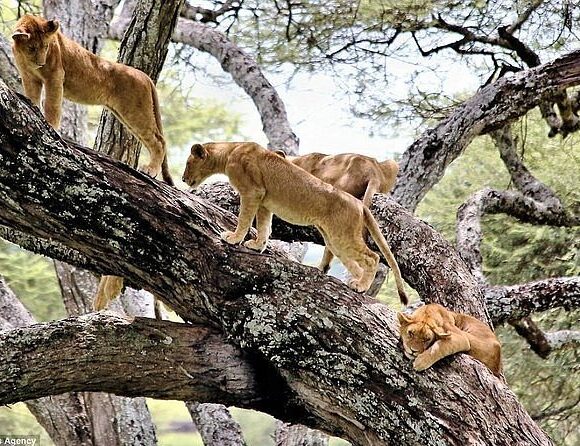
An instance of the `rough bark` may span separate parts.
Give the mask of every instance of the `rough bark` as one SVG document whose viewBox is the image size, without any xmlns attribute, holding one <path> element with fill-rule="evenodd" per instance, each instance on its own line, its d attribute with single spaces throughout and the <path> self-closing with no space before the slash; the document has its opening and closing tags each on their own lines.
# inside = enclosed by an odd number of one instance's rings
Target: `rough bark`
<svg viewBox="0 0 580 446">
<path fill-rule="evenodd" d="M 191 416 L 194 423 L 197 427 L 202 439 L 204 446 L 245 446 L 246 444 L 239 425 L 232 417 L 227 408 L 221 404 L 203 404 L 196 402 L 186 402 L 186 406 Z"/>
<path fill-rule="evenodd" d="M 276 446 L 328 446 L 329 440 L 327 436 L 318 431 L 310 429 L 301 425 L 294 425 L 294 426 L 278 421 L 276 424 L 276 429 L 274 441 Z"/>
<path fill-rule="evenodd" d="M 18 72 L 13 59 L 12 54 L 11 44 L 7 38 L 0 34 L 0 79 L 4 80 L 8 87 L 17 92 L 22 92 L 22 87 Z"/>
<path fill-rule="evenodd" d="M 265 393 L 271 398 L 261 409 L 285 421 L 304 424 L 350 440 L 361 445 L 394 442 L 403 445 L 428 444 L 552 444 L 542 431 L 534 424 L 504 383 L 471 358 L 460 354 L 423 373 L 415 373 L 401 353 L 394 313 L 383 305 L 358 294 L 311 268 L 292 262 L 269 250 L 263 255 L 225 244 L 218 236 L 223 229 L 235 226 L 231 215 L 205 201 L 180 192 L 88 149 L 80 150 L 60 140 L 33 109 L 0 83 L 0 154 L 0 223 L 43 238 L 50 237 L 86 255 L 90 269 L 101 274 L 121 271 L 131 285 L 157 293 L 186 320 L 201 318 L 227 335 L 228 339 L 262 362 L 260 384 L 273 383 Z M 428 239 L 434 232 L 388 201 L 381 211 L 391 210 L 387 219 L 378 208 L 379 219 L 389 221 L 395 235 L 388 236 L 406 271 L 417 267 L 425 277 L 412 276 L 425 289 L 433 289 L 432 300 L 468 299 L 479 291 L 463 265 L 464 278 L 452 269 L 444 279 L 452 279 L 454 290 L 423 266 L 439 260 L 441 245 Z M 3 340 L 22 352 L 20 341 L 31 347 L 55 343 L 50 364 L 66 351 L 58 339 L 80 333 L 79 346 L 95 342 L 83 332 L 87 319 L 68 320 L 79 327 L 63 330 L 54 325 L 41 327 L 28 336 L 11 336 Z M 167 374 L 165 380 L 127 385 L 119 390 L 125 394 L 157 396 L 189 390 L 193 382 L 176 389 L 175 382 L 184 377 L 160 362 L 155 368 Z M 36 381 L 17 378 L 23 365 L 32 373 L 45 373 L 28 364 L 6 359 L 1 377 L 9 380 L 9 401 L 31 396 Z M 36 393 L 65 391 L 64 384 L 99 387 L 99 382 L 86 383 L 92 373 L 60 373 L 46 389 L 37 389 Z M 106 359 L 124 361 L 123 350 L 111 348 L 118 336 L 99 344 L 112 353 Z M 213 390 L 212 402 L 245 405 Z M 483 310 L 481 300 L 458 302 L 451 306 Z M 107 373 L 120 380 L 119 367 L 116 363 Z M 146 359 L 136 355 L 127 363 L 139 364 Z M 457 259 L 452 249 L 446 244 L 446 256 Z M 47 361 L 45 355 L 31 355 L 38 361 Z M 74 379 L 86 380 L 83 384 L 71 383 Z M 447 270 L 449 262 L 437 266 Z M 7 345 L 0 352 L 11 352 Z"/>
<path fill-rule="evenodd" d="M 529 316 L 533 313 L 555 308 L 561 308 L 568 310 L 580 308 L 580 276 L 549 279 L 511 286 L 491 286 L 485 288 L 485 297 L 489 313 L 494 323 L 499 324 L 511 319 L 513 320 Z"/>
<path fill-rule="evenodd" d="M 449 164 L 460 155 L 467 146 L 475 137 L 499 128 L 521 116 L 551 96 L 558 89 L 570 87 L 580 84 L 580 51 L 575 51 L 552 62 L 501 79 L 481 89 L 470 99 L 455 108 L 451 114 L 434 128 L 428 130 L 405 151 L 400 162 L 399 178 L 393 192 L 394 199 L 406 208 L 413 210 L 432 186 L 440 180 Z"/>
<path fill-rule="evenodd" d="M 33 400 L 27 401 L 27 407 L 48 434 L 53 442 L 60 446 L 93 446 L 91 431 L 89 424 L 89 418 L 82 403 L 82 398 L 80 393 L 71 392 L 65 394 L 50 396 Z M 3 279 L 0 276 L 0 332 L 4 330 L 10 330 L 31 325 L 36 322 L 28 310 L 23 306 Z"/>
<path fill-rule="evenodd" d="M 148 318 L 137 318 L 132 321 L 112 314 L 93 313 L 88 315 L 20 328 L 0 333 L 1 358 L 7 360 L 0 367 L 2 371 L 0 401 L 4 404 L 30 399 L 38 396 L 74 391 L 96 391 L 128 396 L 146 395 L 154 398 L 182 400 L 192 398 L 202 401 L 220 400 L 246 407 L 258 408 L 262 401 L 260 397 L 254 369 L 248 364 L 243 353 L 235 347 L 225 343 L 221 335 L 205 327 L 155 320 Z M 131 444 L 142 444 L 143 439 L 135 438 Z"/>
<path fill-rule="evenodd" d="M 427 224 L 417 219 L 399 205 L 384 195 L 378 194 L 373 198 L 372 211 L 380 226 L 398 262 L 404 279 L 413 288 L 428 302 L 437 302 L 457 311 L 470 313 L 484 320 L 488 320 L 482 293 L 479 285 L 455 250 L 443 237 Z M 237 215 L 239 206 L 239 197 L 229 184 L 218 182 L 201 186 L 196 190 L 195 195 L 211 202 Z M 322 244 L 322 238 L 316 229 L 309 227 L 300 227 L 288 224 L 274 216 L 272 228 L 272 238 L 288 242 L 307 241 Z M 369 246 L 378 251 L 369 238 Z"/>
<path fill-rule="evenodd" d="M 236 84 L 242 88 L 250 97 L 254 103 L 261 117 L 264 132 L 268 140 L 268 148 L 284 150 L 287 154 L 298 155 L 299 138 L 293 132 L 289 123 L 285 106 L 273 85 L 268 81 L 262 70 L 252 57 L 228 39 L 226 35 L 207 25 L 180 17 L 172 38 L 174 42 L 186 44 L 211 55 L 219 62 L 225 72 L 229 73 Z M 110 30 L 110 37 L 119 40 L 123 34 L 126 24 L 127 11 L 125 9 L 123 14 L 114 23 Z"/>
</svg>

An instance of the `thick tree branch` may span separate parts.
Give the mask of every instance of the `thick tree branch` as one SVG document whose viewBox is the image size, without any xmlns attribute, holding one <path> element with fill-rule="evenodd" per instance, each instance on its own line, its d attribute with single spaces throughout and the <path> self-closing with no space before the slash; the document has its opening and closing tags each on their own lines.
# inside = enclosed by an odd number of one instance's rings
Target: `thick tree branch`
<svg viewBox="0 0 580 446">
<path fill-rule="evenodd" d="M 221 336 L 205 327 L 139 318 L 132 321 L 109 314 L 92 314 L 13 330 L 0 333 L 1 370 L 0 403 L 5 404 L 72 391 L 96 391 L 128 396 L 147 396 L 163 399 L 215 401 L 257 408 L 263 400 L 259 395 L 254 370 L 247 362 L 244 354 L 234 347 L 225 343 Z"/>
<path fill-rule="evenodd" d="M 448 165 L 461 154 L 466 147 L 476 136 L 487 133 L 514 120 L 552 96 L 555 91 L 580 84 L 580 51 L 576 51 L 547 64 L 502 78 L 478 91 L 473 97 L 454 109 L 450 115 L 434 128 L 427 131 L 407 149 L 400 162 L 399 178 L 393 193 L 394 199 L 408 209 L 413 210 L 431 187 L 439 181 Z"/>
<path fill-rule="evenodd" d="M 294 263 L 269 250 L 261 255 L 241 247 L 228 246 L 218 237 L 223 228 L 233 228 L 235 222 L 227 213 L 198 198 L 190 197 L 114 161 L 87 150 L 78 150 L 61 141 L 33 109 L 0 83 L 0 187 L 0 222 L 38 236 L 50 235 L 56 240 L 85 254 L 97 273 L 123 272 L 129 283 L 162 296 L 185 320 L 201 317 L 227 335 L 230 340 L 263 362 L 261 384 L 271 383 L 272 400 L 261 409 L 287 421 L 298 422 L 344 437 L 356 444 L 365 445 L 398 441 L 400 445 L 450 443 L 510 444 L 514 443 L 551 444 L 550 440 L 533 423 L 507 387 L 473 359 L 460 355 L 444 362 L 422 374 L 412 371 L 400 348 L 394 312 L 308 267 Z M 8 336 L 0 351 L 22 348 L 17 342 L 27 342 L 30 349 L 45 342 L 56 342 L 58 352 L 74 344 L 77 357 L 87 349 L 110 344 L 107 351 L 120 355 L 119 338 L 98 330 L 97 342 L 83 330 L 87 319 L 68 320 L 72 327 L 61 331 L 56 324 L 33 330 L 29 336 Z M 396 207 L 391 225 L 410 224 L 414 229 L 394 228 L 398 242 L 392 248 L 409 270 L 418 263 L 435 264 L 443 254 L 422 258 L 421 251 L 406 251 L 409 246 L 424 244 L 426 238 L 406 239 L 428 229 Z M 166 378 L 149 381 L 145 375 L 137 387 L 128 385 L 119 391 L 133 395 L 147 393 L 158 396 L 191 392 L 192 383 L 178 368 L 163 370 L 164 361 L 154 367 Z M 19 379 L 23 366 L 27 373 L 47 373 L 46 364 L 37 372 L 24 363 L 20 366 L 8 366 L 0 375 L 11 381 L 6 399 L 16 400 L 14 385 L 23 387 L 20 391 L 29 394 L 41 381 Z M 464 267 L 465 277 L 451 268 L 446 278 L 455 276 L 455 289 L 448 291 L 446 300 L 462 299 L 473 283 Z M 420 266 L 424 275 L 422 287 L 440 291 L 448 285 L 437 283 L 441 276 L 430 276 L 430 269 Z M 168 339 L 165 335 L 137 337 L 131 343 L 146 349 Z M 49 387 L 55 393 L 74 383 L 62 372 Z M 81 377 L 93 391 L 98 386 L 91 378 L 99 370 L 95 368 Z M 232 394 L 220 389 L 212 389 L 213 397 L 228 402 Z M 108 374 L 120 380 L 112 357 L 107 357 Z M 182 352 L 183 360 L 194 360 L 190 351 Z M 183 380 L 185 388 L 175 388 L 175 380 Z M 60 359 L 52 354 L 50 370 Z M 476 310 L 482 303 L 474 300 L 470 306 Z M 430 242 L 422 250 L 432 249 L 438 245 Z M 49 361 L 45 356 L 35 355 L 37 361 Z M 246 394 L 240 406 L 253 398 Z M 175 330 L 188 330 L 188 326 L 178 325 Z M 202 378 L 201 387 L 209 381 L 205 374 Z M 451 249 L 444 254 L 456 258 Z M 475 283 L 472 295 L 479 295 Z M 135 365 L 135 376 L 141 376 Z"/>
<path fill-rule="evenodd" d="M 480 287 L 454 249 L 442 236 L 425 223 L 415 218 L 397 204 L 383 195 L 377 193 L 373 199 L 372 210 L 390 246 L 396 257 L 404 278 L 415 290 L 429 302 L 437 302 L 455 310 L 473 314 L 484 320 L 488 319 Z M 196 190 L 195 194 L 235 214 L 238 214 L 239 196 L 229 184 L 216 182 L 202 186 Z M 321 236 L 314 228 L 293 226 L 274 217 L 272 229 L 272 237 L 286 242 L 305 241 L 323 244 Z M 369 246 L 374 247 L 372 240 L 368 239 Z"/>
</svg>

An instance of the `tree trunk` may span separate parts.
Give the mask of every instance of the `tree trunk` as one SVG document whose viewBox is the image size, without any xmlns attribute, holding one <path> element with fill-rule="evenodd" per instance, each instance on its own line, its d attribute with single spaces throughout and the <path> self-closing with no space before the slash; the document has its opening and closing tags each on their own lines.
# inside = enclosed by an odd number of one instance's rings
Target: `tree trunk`
<svg viewBox="0 0 580 446">
<path fill-rule="evenodd" d="M 396 443 L 403 445 L 430 444 L 552 444 L 545 434 L 534 424 L 507 386 L 474 359 L 461 355 L 445 360 L 423 373 L 415 373 L 401 352 L 394 312 L 314 269 L 287 260 L 271 250 L 261 255 L 241 247 L 226 245 L 219 237 L 221 230 L 234 228 L 233 216 L 204 201 L 180 192 L 88 149 L 78 149 L 60 140 L 33 108 L 0 83 L 0 192 L 0 223 L 42 238 L 51 238 L 82 253 L 88 261 L 82 266 L 104 275 L 121 271 L 130 285 L 150 290 L 161 297 L 186 320 L 206 320 L 248 353 L 252 364 L 260 364 L 260 389 L 271 398 L 261 409 L 285 421 L 304 424 L 347 439 L 357 445 Z M 445 303 L 459 300 L 451 308 L 466 307 L 483 314 L 483 295 L 451 247 L 433 241 L 436 233 L 389 201 L 376 215 L 394 231 L 388 236 L 404 272 L 420 291 L 433 290 L 428 297 Z M 1 352 L 32 351 L 30 361 L 2 361 L 2 389 L 10 389 L 0 403 L 18 400 L 33 393 L 62 392 L 70 385 L 86 386 L 87 372 L 74 363 L 72 370 L 66 366 L 65 349 L 49 345 L 82 330 L 87 320 L 77 319 L 78 329 L 61 326 L 29 338 L 26 333 L 5 337 Z M 122 394 L 158 396 L 163 392 L 184 390 L 156 379 L 147 386 L 137 383 L 120 389 Z M 28 374 L 45 373 L 45 366 L 34 366 L 48 359 L 33 350 L 53 351 L 49 357 L 58 375 L 50 386 L 39 388 L 42 380 L 30 379 Z M 123 349 L 110 348 L 108 339 L 101 345 L 108 352 L 107 361 L 127 359 Z M 172 380 L 182 376 L 179 367 L 158 367 Z M 118 379 L 127 377 L 114 361 L 108 373 Z M 228 401 L 216 394 L 213 402 L 243 405 L 244 401 Z M 145 360 L 136 355 L 128 362 L 137 366 Z M 89 390 L 101 390 L 97 379 Z M 450 260 L 438 264 L 444 255 Z M 422 274 L 409 272 L 417 267 Z M 436 272 L 447 269 L 446 276 Z"/>
<path fill-rule="evenodd" d="M 275 446 L 328 446 L 328 437 L 318 431 L 313 430 L 301 425 L 295 425 L 293 426 L 279 421 L 276 423 L 275 442 Z"/>
<path fill-rule="evenodd" d="M 228 409 L 223 404 L 204 404 L 189 401 L 191 402 L 186 402 L 186 406 L 191 416 L 194 423 L 197 427 L 202 439 L 204 446 L 245 446 L 246 444 L 239 425 L 232 417 Z"/>
</svg>

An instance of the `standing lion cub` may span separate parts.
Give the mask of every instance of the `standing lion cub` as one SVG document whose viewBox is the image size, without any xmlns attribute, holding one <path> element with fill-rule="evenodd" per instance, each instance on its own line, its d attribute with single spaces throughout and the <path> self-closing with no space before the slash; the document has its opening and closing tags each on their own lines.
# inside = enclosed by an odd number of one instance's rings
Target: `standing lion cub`
<svg viewBox="0 0 580 446">
<path fill-rule="evenodd" d="M 379 256 L 366 246 L 362 230 L 367 229 L 393 271 L 400 299 L 405 305 L 408 300 L 404 288 L 398 265 L 372 214 L 361 202 L 352 196 L 320 180 L 277 154 L 267 150 L 254 143 L 223 143 L 193 144 L 183 176 L 183 181 L 195 188 L 209 176 L 219 173 L 226 174 L 232 185 L 240 193 L 240 209 L 236 231 L 222 232 L 222 238 L 231 245 L 243 242 L 255 217 L 257 233 L 256 239 L 245 241 L 245 247 L 263 252 L 271 232 L 271 224 L 273 213 L 293 225 L 314 225 L 321 233 L 327 246 L 342 262 L 353 276 L 349 286 L 359 292 L 365 292 L 370 286 L 376 273 Z"/>
<path fill-rule="evenodd" d="M 420 307 L 410 315 L 403 313 L 398 313 L 399 326 L 404 349 L 407 355 L 415 358 L 413 365 L 416 370 L 421 371 L 431 367 L 434 363 L 447 356 L 460 352 L 464 352 L 485 364 L 498 377 L 501 372 L 501 345 L 492 330 L 486 324 L 472 316 L 453 312 L 438 304 L 430 304 Z"/>
<path fill-rule="evenodd" d="M 334 155 L 327 155 L 320 153 L 312 153 L 300 156 L 286 156 L 282 151 L 275 151 L 279 154 L 321 180 L 342 190 L 361 200 L 366 207 L 370 208 L 372 204 L 372 198 L 377 193 L 385 194 L 391 191 L 395 183 L 399 168 L 398 163 L 390 159 L 380 163 L 375 158 L 353 153 L 349 153 Z M 326 246 L 319 267 L 324 272 L 328 272 L 334 254 Z"/>
<path fill-rule="evenodd" d="M 47 121 L 56 129 L 60 127 L 61 109 L 63 97 L 80 104 L 102 105 L 110 109 L 129 131 L 137 137 L 150 152 L 150 161 L 141 171 L 155 178 L 160 172 L 167 184 L 174 185 L 167 166 L 166 147 L 159 110 L 158 98 L 154 84 L 146 74 L 132 67 L 102 59 L 66 37 L 60 32 L 58 22 L 31 15 L 24 15 L 17 23 L 13 35 L 13 51 L 17 67 L 21 76 L 25 94 L 35 105 L 40 106 L 41 93 L 44 88 L 44 114 Z"/>
</svg>

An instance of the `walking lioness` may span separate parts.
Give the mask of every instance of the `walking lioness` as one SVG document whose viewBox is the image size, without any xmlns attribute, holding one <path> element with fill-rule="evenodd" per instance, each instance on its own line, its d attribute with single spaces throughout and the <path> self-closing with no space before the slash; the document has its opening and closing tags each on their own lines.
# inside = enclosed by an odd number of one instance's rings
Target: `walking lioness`
<svg viewBox="0 0 580 446">
<path fill-rule="evenodd" d="M 155 178 L 161 171 L 164 181 L 173 186 L 167 163 L 165 140 L 163 134 L 156 89 L 150 78 L 144 73 L 132 67 L 102 59 L 66 37 L 60 32 L 58 22 L 31 15 L 24 15 L 17 23 L 13 35 L 13 50 L 15 61 L 21 77 L 25 94 L 35 105 L 40 106 L 41 93 L 44 87 L 44 102 L 43 107 L 46 120 L 56 129 L 60 127 L 62 97 L 81 104 L 102 105 L 110 109 L 129 131 L 137 137 L 150 152 L 150 162 L 140 170 Z"/>
<path fill-rule="evenodd" d="M 394 186 L 399 169 L 397 162 L 390 160 L 379 162 L 373 158 L 359 154 L 349 153 L 334 155 L 327 155 L 319 153 L 312 153 L 300 156 L 285 156 L 283 151 L 278 153 L 285 157 L 294 164 L 302 168 L 316 177 L 348 193 L 361 200 L 366 207 L 370 208 L 373 196 L 377 193 L 387 194 Z M 334 254 L 326 246 L 319 267 L 322 271 L 328 272 Z"/>
<path fill-rule="evenodd" d="M 254 143 L 208 143 L 203 145 L 193 144 L 183 176 L 183 181 L 194 188 L 211 175 L 219 173 L 228 175 L 231 184 L 240 193 L 240 211 L 236 230 L 222 233 L 222 239 L 231 244 L 242 243 L 256 217 L 257 239 L 245 241 L 245 247 L 259 251 L 264 250 L 271 231 L 271 223 L 273 213 L 291 224 L 315 226 L 321 233 L 327 246 L 342 262 L 352 275 L 349 286 L 359 292 L 365 292 L 370 286 L 376 273 L 379 257 L 365 245 L 362 231 L 366 227 L 394 273 L 400 300 L 406 304 L 408 300 L 404 288 L 398 265 L 372 214 L 361 202 L 352 196 L 322 181 L 275 153 L 269 151 Z"/>
</svg>

